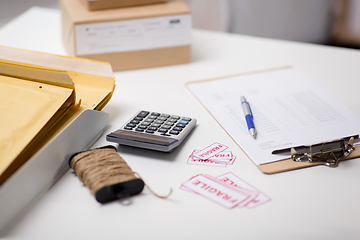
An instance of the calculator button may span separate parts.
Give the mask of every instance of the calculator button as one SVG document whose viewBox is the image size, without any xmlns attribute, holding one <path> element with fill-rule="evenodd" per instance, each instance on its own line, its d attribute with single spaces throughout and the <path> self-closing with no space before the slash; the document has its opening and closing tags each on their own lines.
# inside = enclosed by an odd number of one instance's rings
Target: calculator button
<svg viewBox="0 0 360 240">
<path fill-rule="evenodd" d="M 136 116 L 136 118 L 135 116 L 133 120 L 138 120 L 139 121 L 143 120 L 143 117 L 140 117 Z"/>
<path fill-rule="evenodd" d="M 151 113 L 152 116 L 156 116 L 156 117 L 160 116 L 160 113 L 155 112 Z"/>
<path fill-rule="evenodd" d="M 148 129 L 144 132 L 149 133 L 154 133 L 156 131 Z"/>
<path fill-rule="evenodd" d="M 144 118 L 145 117 L 149 114 L 149 111 L 141 111 L 140 114 L 139 112 L 137 116 L 140 117 Z"/>
<path fill-rule="evenodd" d="M 187 125 L 188 123 L 188 121 L 186 121 L 182 119 L 183 120 L 181 120 L 177 123 Z"/>
<path fill-rule="evenodd" d="M 172 114 L 171 119 L 175 119 L 176 120 L 180 119 L 180 116 L 174 115 L 173 116 Z"/>
<path fill-rule="evenodd" d="M 183 117 L 182 120 L 190 122 L 188 121 L 191 121 L 191 118 Z"/>
<path fill-rule="evenodd" d="M 182 131 L 184 129 L 179 127 L 175 127 L 171 130 L 180 131 Z"/>
<path fill-rule="evenodd" d="M 160 127 L 162 125 L 157 123 L 152 123 L 151 126 L 154 127 Z"/>
<path fill-rule="evenodd" d="M 144 129 L 138 128 L 136 128 L 135 131 L 142 132 L 144 132 Z"/>
<path fill-rule="evenodd" d="M 171 116 L 168 114 L 161 114 L 161 117 L 169 118 Z"/>
<path fill-rule="evenodd" d="M 148 130 L 155 131 L 159 128 L 151 126 L 148 128 Z"/>
<path fill-rule="evenodd" d="M 137 127 L 140 129 L 146 129 L 147 127 L 148 126 L 142 124 Z"/>
<path fill-rule="evenodd" d="M 150 123 L 154 121 L 154 119 L 147 118 L 143 121 L 145 122 L 149 122 Z"/>
<path fill-rule="evenodd" d="M 137 124 L 141 121 L 135 120 L 131 120 L 130 123 Z"/>
<path fill-rule="evenodd" d="M 156 119 L 158 117 L 154 115 L 150 115 L 150 117 L 149 115 L 147 119 Z"/>
<path fill-rule="evenodd" d="M 179 131 L 171 130 L 169 133 L 173 135 L 178 135 L 179 133 Z"/>
<path fill-rule="evenodd" d="M 171 118 L 166 121 L 168 122 L 172 122 L 173 123 L 177 121 L 177 119 Z"/>
<path fill-rule="evenodd" d="M 172 126 L 173 124 L 174 126 L 174 122 L 168 121 L 167 120 L 164 124 Z"/>
<path fill-rule="evenodd" d="M 160 128 L 169 129 L 173 126 L 169 125 L 165 125 L 165 124 L 161 126 L 162 127 Z"/>
<path fill-rule="evenodd" d="M 161 116 L 156 119 L 158 120 L 162 120 L 163 121 L 167 120 L 167 117 L 166 117 Z"/>
<path fill-rule="evenodd" d="M 127 126 L 125 126 L 124 129 L 128 130 L 132 130 L 134 128 Z"/>
<path fill-rule="evenodd" d="M 161 120 L 155 120 L 154 123 L 161 124 L 165 122 Z"/>
<path fill-rule="evenodd" d="M 148 126 L 152 123 L 149 122 L 146 122 L 144 121 L 140 124 L 143 125 Z"/>
<path fill-rule="evenodd" d="M 137 125 L 133 123 L 129 123 L 125 125 L 128 127 L 135 127 Z"/>
<path fill-rule="evenodd" d="M 184 128 L 186 125 L 178 123 L 177 125 L 176 123 L 176 127 L 179 127 Z"/>
<path fill-rule="evenodd" d="M 165 133 L 169 130 L 168 129 L 160 128 L 159 127 L 158 132 Z"/>
</svg>

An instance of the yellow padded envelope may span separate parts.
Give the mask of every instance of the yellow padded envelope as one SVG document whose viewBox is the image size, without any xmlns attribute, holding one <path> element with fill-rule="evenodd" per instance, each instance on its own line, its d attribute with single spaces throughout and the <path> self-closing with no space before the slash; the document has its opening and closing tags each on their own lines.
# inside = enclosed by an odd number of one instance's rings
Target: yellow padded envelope
<svg viewBox="0 0 360 240">
<path fill-rule="evenodd" d="M 0 185 L 43 146 L 82 112 L 87 109 L 101 110 L 110 99 L 115 87 L 115 81 L 106 65 L 111 66 L 107 63 L 99 62 L 29 51 L 27 51 L 0 46 L 0 58 L 5 58 L 0 60 L 0 108 L 1 112 L 0 125 Z"/>
<path fill-rule="evenodd" d="M 0 184 L 20 166 L 24 163 L 27 157 L 41 140 L 42 136 L 48 134 L 60 119 L 64 117 L 69 111 L 75 107 L 75 90 L 70 78 L 66 73 L 53 71 L 49 76 L 60 75 L 58 79 L 64 79 L 65 84 L 62 83 L 58 85 L 51 84 L 53 80 L 46 81 L 46 78 L 40 81 L 25 79 L 19 77 L 0 75 L 0 111 L 2 116 L 0 120 Z M 22 70 L 28 73 L 28 76 L 32 76 L 31 72 L 32 68 L 28 66 L 16 66 L 18 70 Z M 13 64 L 6 64 L 0 61 L 0 71 L 7 67 L 12 68 Z M 42 71 L 38 68 L 37 74 Z"/>
</svg>

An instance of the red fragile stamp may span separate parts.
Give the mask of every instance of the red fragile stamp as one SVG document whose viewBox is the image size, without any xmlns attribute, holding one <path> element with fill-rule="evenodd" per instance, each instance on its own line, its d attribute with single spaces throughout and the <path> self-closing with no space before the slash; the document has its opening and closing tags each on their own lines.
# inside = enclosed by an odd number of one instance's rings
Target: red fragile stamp
<svg viewBox="0 0 360 240">
<path fill-rule="evenodd" d="M 189 157 L 187 163 L 190 164 L 203 165 L 214 166 L 225 167 L 228 165 L 232 165 L 236 158 L 237 157 L 234 157 L 231 151 L 224 151 L 228 149 L 228 147 L 222 144 L 218 143 L 215 143 L 201 150 L 195 149 Z"/>
</svg>

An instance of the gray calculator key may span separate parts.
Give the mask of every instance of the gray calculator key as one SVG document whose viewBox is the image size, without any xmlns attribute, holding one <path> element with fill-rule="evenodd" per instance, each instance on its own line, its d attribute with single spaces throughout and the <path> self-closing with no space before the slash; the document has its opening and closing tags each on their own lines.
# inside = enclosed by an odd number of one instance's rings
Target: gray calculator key
<svg viewBox="0 0 360 240">
<path fill-rule="evenodd" d="M 159 128 L 158 131 L 159 132 L 165 133 L 169 130 L 164 128 Z"/>
<path fill-rule="evenodd" d="M 130 127 L 134 127 L 138 124 L 130 123 L 129 123 L 125 126 Z"/>
<path fill-rule="evenodd" d="M 162 127 L 160 128 L 169 129 L 173 126 L 169 125 L 165 125 L 165 124 L 161 126 Z"/>
<path fill-rule="evenodd" d="M 167 120 L 167 118 L 162 116 L 161 116 L 156 119 L 158 120 L 162 120 L 163 121 Z"/>
<path fill-rule="evenodd" d="M 136 120 L 131 120 L 130 123 L 138 124 L 140 121 Z"/>
<path fill-rule="evenodd" d="M 151 126 L 148 128 L 148 130 L 155 131 L 159 128 Z"/>
<path fill-rule="evenodd" d="M 160 120 L 155 120 L 154 122 L 158 124 L 161 124 L 165 122 L 161 120 Z"/>
<path fill-rule="evenodd" d="M 163 124 L 170 125 L 171 126 L 175 124 L 175 123 L 171 121 L 167 121 Z"/>
<path fill-rule="evenodd" d="M 146 120 L 145 118 L 143 122 L 149 122 L 150 123 L 154 121 L 154 119 L 148 118 L 146 118 Z"/>
<path fill-rule="evenodd" d="M 175 127 L 171 130 L 180 131 L 182 131 L 184 129 L 179 127 Z"/>
<path fill-rule="evenodd" d="M 149 113 L 149 111 L 142 111 L 136 115 L 139 117 L 143 117 L 142 118 L 147 116 Z"/>
</svg>

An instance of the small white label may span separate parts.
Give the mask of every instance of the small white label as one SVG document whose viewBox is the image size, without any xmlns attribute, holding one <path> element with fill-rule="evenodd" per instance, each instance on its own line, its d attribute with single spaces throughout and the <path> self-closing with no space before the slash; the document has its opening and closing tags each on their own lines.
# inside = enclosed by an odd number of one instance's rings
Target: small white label
<svg viewBox="0 0 360 240">
<path fill-rule="evenodd" d="M 177 15 L 121 21 L 104 22 L 87 24 L 80 24 L 75 26 L 76 46 L 76 52 L 78 56 L 84 55 L 108 53 L 113 52 L 123 52 L 162 48 L 190 45 L 191 41 L 191 29 L 192 27 L 190 14 L 186 14 L 182 15 Z"/>
</svg>

